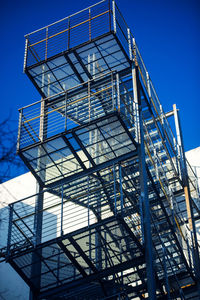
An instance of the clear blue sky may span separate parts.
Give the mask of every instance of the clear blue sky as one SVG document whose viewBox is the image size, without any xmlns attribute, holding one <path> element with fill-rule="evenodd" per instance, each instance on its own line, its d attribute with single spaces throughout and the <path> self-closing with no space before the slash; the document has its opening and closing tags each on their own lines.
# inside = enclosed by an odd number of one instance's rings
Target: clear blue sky
<svg viewBox="0 0 200 300">
<path fill-rule="evenodd" d="M 118 0 L 117 3 L 134 35 L 139 48 L 165 111 L 171 110 L 174 102 L 180 110 L 185 147 L 186 151 L 187 150 L 200 146 L 200 98 L 199 94 L 200 82 L 200 0 Z M 12 110 L 12 117 L 16 122 L 16 129 L 17 125 L 18 114 L 17 109 L 41 98 L 29 80 L 23 72 L 24 38 L 25 34 L 37 29 L 73 13 L 95 3 L 97 1 L 87 0 L 56 0 L 52 1 L 42 0 L 17 0 L 10 0 L 1 2 L 1 14 L 0 23 L 1 45 L 0 49 L 1 65 L 0 79 L 1 91 L 0 95 L 1 99 L 1 106 L 0 115 L 1 119 L 7 116 Z"/>
</svg>

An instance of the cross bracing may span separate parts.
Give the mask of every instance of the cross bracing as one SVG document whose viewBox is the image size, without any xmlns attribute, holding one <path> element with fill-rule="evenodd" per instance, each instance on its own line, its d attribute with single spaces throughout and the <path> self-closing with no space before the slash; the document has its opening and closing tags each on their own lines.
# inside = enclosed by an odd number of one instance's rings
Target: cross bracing
<svg viewBox="0 0 200 300">
<path fill-rule="evenodd" d="M 17 152 L 38 181 L 39 193 L 18 201 L 10 205 L 10 217 L 7 249 L 1 250 L 6 254 L 6 259 L 30 287 L 33 299 L 198 299 L 199 258 L 194 219 L 199 219 L 200 213 L 194 173 L 184 157 L 184 149 L 182 144 L 178 114 L 176 107 L 170 113 L 165 113 L 157 95 L 132 34 L 121 14 L 115 2 L 105 0 L 82 11 L 27 35 L 25 53 L 24 70 L 39 92 L 43 99 L 20 109 Z M 176 137 L 171 129 L 169 117 L 175 116 Z"/>
</svg>

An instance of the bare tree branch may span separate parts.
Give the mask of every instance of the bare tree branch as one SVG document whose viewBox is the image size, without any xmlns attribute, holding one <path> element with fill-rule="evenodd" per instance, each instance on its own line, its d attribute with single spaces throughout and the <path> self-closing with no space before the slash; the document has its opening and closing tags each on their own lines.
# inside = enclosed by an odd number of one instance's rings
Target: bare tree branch
<svg viewBox="0 0 200 300">
<path fill-rule="evenodd" d="M 3 120 L 0 124 L 0 183 L 1 183 L 26 171 L 28 171 L 27 170 L 24 164 L 16 154 L 16 153 L 17 130 L 15 130 L 11 129 L 13 121 L 11 120 L 10 113 L 9 116 Z"/>
</svg>

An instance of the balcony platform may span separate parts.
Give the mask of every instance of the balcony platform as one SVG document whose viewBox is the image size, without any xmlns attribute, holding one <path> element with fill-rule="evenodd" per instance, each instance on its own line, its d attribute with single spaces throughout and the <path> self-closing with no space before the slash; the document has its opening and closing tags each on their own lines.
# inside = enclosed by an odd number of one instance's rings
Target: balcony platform
<svg viewBox="0 0 200 300">
<path fill-rule="evenodd" d="M 120 161 L 137 155 L 137 145 L 132 134 L 130 132 L 119 114 L 116 112 L 95 120 L 89 123 L 59 134 L 42 142 L 35 143 L 35 144 L 19 151 L 20 156 L 41 184 L 48 187 L 51 187 L 55 184 L 67 182 L 82 176 L 99 170 L 106 166 L 111 165 Z"/>
<path fill-rule="evenodd" d="M 80 290 L 83 297 L 89 297 L 86 299 L 94 299 L 97 289 L 102 297 L 111 294 L 120 292 L 122 288 L 132 293 L 137 290 L 136 283 L 131 287 L 130 283 L 138 281 L 141 285 L 141 280 L 136 268 L 141 267 L 144 263 L 144 252 L 140 243 L 134 235 L 130 226 L 125 222 L 123 218 L 110 217 L 88 227 L 83 228 L 74 232 L 44 243 L 36 247 L 29 248 L 28 250 L 21 251 L 17 254 L 12 253 L 8 261 L 32 289 L 39 295 L 39 299 L 43 299 L 46 297 L 50 298 L 56 295 L 56 297 L 62 295 L 63 299 L 72 299 L 73 296 L 80 295 Z M 119 282 L 117 278 L 119 272 L 123 272 L 125 270 L 123 282 Z M 34 265 L 38 267 L 38 262 L 41 262 L 41 266 L 33 276 Z M 94 244 L 98 235 L 98 246 Z M 38 279 L 40 282 L 40 288 L 38 288 Z"/>
</svg>

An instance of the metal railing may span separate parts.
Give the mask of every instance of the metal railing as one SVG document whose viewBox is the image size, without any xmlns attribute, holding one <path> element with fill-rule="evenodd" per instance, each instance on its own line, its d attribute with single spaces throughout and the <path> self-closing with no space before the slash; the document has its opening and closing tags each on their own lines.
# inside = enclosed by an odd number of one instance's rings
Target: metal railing
<svg viewBox="0 0 200 300">
<path fill-rule="evenodd" d="M 28 146 L 44 140 L 47 138 L 71 129 L 79 125 L 82 125 L 115 111 L 120 111 L 124 118 L 133 126 L 132 109 L 131 111 L 132 103 L 128 103 L 127 97 L 128 91 L 125 90 L 124 94 L 120 97 L 119 92 L 120 84 L 118 79 L 113 72 L 109 72 L 98 77 L 101 79 L 106 77 L 102 84 L 98 84 L 98 87 L 94 88 L 93 83 L 93 79 L 84 83 L 86 88 L 83 91 L 70 96 L 71 93 L 83 85 L 78 85 L 66 91 L 41 100 L 20 109 L 19 110 L 20 118 L 19 118 L 18 141 L 17 150 L 22 149 Z M 55 100 L 56 96 L 59 100 Z M 55 99 L 51 101 L 52 97 Z M 99 78 L 95 78 L 96 81 Z"/>
<path fill-rule="evenodd" d="M 9 254 L 26 248 L 33 247 L 37 244 L 38 237 L 40 234 L 40 243 L 42 243 L 72 232 L 85 227 L 88 228 L 93 224 L 99 222 L 99 218 L 103 220 L 110 217 L 119 215 L 118 213 L 123 214 L 127 223 L 132 229 L 136 236 L 141 240 L 140 216 L 133 208 L 128 199 L 123 192 L 125 179 L 121 176 L 121 166 L 117 164 L 110 168 L 105 169 L 102 171 L 102 181 L 105 183 L 101 186 L 96 179 L 96 175 L 87 176 L 64 185 L 60 185 L 53 189 L 47 189 L 42 192 L 15 202 L 9 205 L 10 214 L 9 215 L 9 222 L 7 252 Z M 39 217 L 42 221 L 41 232 L 36 234 L 35 221 L 36 223 Z M 43 198 L 43 205 L 39 210 L 38 201 Z"/>
<path fill-rule="evenodd" d="M 94 38 L 103 34 L 107 32 L 111 31 L 112 25 L 112 13 L 110 5 L 110 0 L 103 0 L 98 3 L 76 13 L 56 22 L 26 35 L 25 36 L 26 40 L 26 44 L 24 62 L 24 69 L 40 62 L 46 60 L 50 57 L 74 47 L 85 42 L 90 41 Z"/>
</svg>

